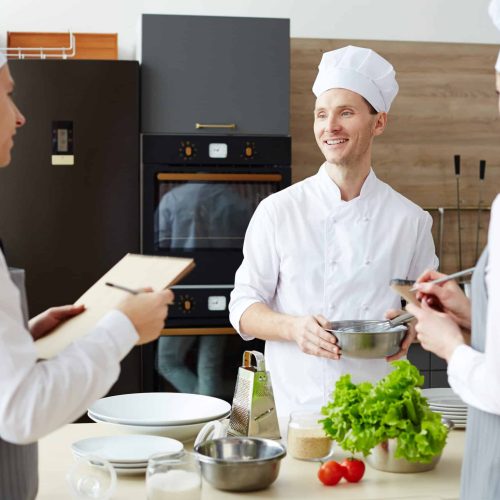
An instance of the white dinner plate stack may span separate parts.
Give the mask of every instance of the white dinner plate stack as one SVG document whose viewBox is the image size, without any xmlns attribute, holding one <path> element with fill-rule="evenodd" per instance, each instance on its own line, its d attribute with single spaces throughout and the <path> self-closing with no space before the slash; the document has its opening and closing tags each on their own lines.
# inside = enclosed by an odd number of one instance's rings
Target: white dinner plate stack
<svg viewBox="0 0 500 500">
<path fill-rule="evenodd" d="M 184 441 L 193 440 L 201 429 L 207 422 L 226 418 L 230 413 L 231 405 L 226 401 L 213 397 L 195 394 L 175 393 L 136 393 L 107 397 L 96 401 L 88 410 L 88 416 L 94 421 L 117 429 L 123 433 L 142 434 L 165 436 Z"/>
<path fill-rule="evenodd" d="M 427 398 L 431 410 L 440 413 L 443 417 L 451 420 L 454 424 L 455 428 L 462 429 L 466 428 L 467 418 L 467 405 L 449 388 L 431 388 L 422 390 L 422 395 Z"/>
<path fill-rule="evenodd" d="M 105 459 L 110 463 L 118 474 L 132 474 L 145 473 L 149 457 L 154 454 L 159 453 L 177 453 L 183 450 L 183 444 L 180 442 L 171 438 L 147 435 L 117 435 L 115 436 L 109 436 L 88 438 L 76 442 L 71 445 L 73 453 L 76 457 L 93 456 Z"/>
</svg>

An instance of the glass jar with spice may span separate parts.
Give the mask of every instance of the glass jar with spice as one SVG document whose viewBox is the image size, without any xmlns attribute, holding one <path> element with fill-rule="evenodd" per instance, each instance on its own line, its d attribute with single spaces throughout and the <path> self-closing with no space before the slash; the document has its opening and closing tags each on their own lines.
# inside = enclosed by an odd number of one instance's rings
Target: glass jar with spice
<svg viewBox="0 0 500 500">
<path fill-rule="evenodd" d="M 325 459 L 331 455 L 333 442 L 325 433 L 322 425 L 319 421 L 324 417 L 320 412 L 295 411 L 290 414 L 290 418 L 288 426 L 288 453 L 294 458 L 303 460 L 318 461 Z"/>
</svg>

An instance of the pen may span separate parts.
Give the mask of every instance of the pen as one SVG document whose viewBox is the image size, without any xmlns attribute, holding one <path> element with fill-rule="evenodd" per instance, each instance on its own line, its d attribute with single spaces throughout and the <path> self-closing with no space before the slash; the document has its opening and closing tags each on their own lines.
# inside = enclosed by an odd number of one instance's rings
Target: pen
<svg viewBox="0 0 500 500">
<path fill-rule="evenodd" d="M 423 283 L 433 284 L 437 284 L 440 283 L 445 282 L 452 279 L 468 275 L 473 273 L 476 267 L 472 267 L 465 270 L 454 273 L 451 274 L 437 279 L 432 281 L 426 282 Z M 408 291 L 412 292 L 417 291 L 417 289 L 413 287 Z"/>
<path fill-rule="evenodd" d="M 140 293 L 140 290 L 133 289 L 120 285 L 109 282 L 105 282 L 105 285 L 111 287 L 119 289 L 125 291 L 134 295 L 136 295 Z"/>
</svg>

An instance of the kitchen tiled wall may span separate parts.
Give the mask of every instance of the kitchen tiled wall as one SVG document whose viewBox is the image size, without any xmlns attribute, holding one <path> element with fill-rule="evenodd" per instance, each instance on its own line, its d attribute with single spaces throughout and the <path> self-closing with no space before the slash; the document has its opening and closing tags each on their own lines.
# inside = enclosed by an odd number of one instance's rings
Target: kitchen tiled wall
<svg viewBox="0 0 500 500">
<path fill-rule="evenodd" d="M 424 350 L 420 344 L 415 343 L 411 345 L 409 352 L 407 357 L 421 372 L 425 379 L 424 388 L 434 387 L 449 387 L 447 379 L 447 365 L 445 361 L 435 355 Z"/>
</svg>

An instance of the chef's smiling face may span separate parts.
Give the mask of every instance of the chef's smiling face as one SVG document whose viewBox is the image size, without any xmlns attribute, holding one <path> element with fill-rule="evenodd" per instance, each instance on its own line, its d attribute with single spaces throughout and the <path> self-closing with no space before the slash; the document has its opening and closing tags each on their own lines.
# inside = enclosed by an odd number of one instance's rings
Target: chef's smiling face
<svg viewBox="0 0 500 500">
<path fill-rule="evenodd" d="M 331 89 L 321 94 L 317 99 L 314 111 L 314 134 L 318 145 L 328 163 L 342 166 L 359 165 L 371 163 L 371 148 L 374 137 L 383 133 L 387 120 L 387 114 L 383 112 L 372 114 L 369 106 L 362 96 L 352 91 L 338 88 L 340 89 Z"/>
<path fill-rule="evenodd" d="M 24 117 L 14 103 L 12 97 L 12 93 L 14 89 L 14 84 L 7 65 L 0 67 L 0 167 L 4 167 L 10 163 L 11 156 L 10 152 L 13 145 L 13 139 L 17 128 L 22 126 L 26 122 Z"/>
</svg>

